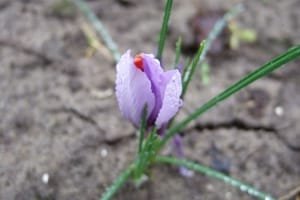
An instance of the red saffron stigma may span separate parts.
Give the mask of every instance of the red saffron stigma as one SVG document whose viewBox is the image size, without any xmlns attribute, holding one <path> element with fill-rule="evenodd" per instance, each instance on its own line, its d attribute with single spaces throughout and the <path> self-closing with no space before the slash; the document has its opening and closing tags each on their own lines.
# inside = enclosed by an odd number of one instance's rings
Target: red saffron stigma
<svg viewBox="0 0 300 200">
<path fill-rule="evenodd" d="M 134 63 L 137 68 L 143 71 L 144 71 L 143 60 L 142 56 L 140 55 L 136 55 L 134 59 Z"/>
</svg>

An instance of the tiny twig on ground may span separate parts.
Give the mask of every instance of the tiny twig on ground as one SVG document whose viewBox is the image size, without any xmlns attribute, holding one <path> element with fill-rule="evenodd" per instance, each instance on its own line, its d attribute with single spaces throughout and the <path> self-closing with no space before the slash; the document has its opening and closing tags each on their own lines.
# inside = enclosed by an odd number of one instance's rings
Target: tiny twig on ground
<svg viewBox="0 0 300 200">
<path fill-rule="evenodd" d="M 106 47 L 99 41 L 95 32 L 89 24 L 84 21 L 83 21 L 81 25 L 81 28 L 83 32 L 86 37 L 88 44 L 89 42 L 89 47 L 94 50 L 92 53 L 93 53 L 97 50 L 107 59 L 110 61 L 113 59 L 112 56 Z"/>
<path fill-rule="evenodd" d="M 95 14 L 89 7 L 85 2 L 84 0 L 73 0 L 75 4 L 90 22 L 98 33 L 99 33 L 104 42 L 104 43 L 106 46 L 110 51 L 114 58 L 115 62 L 118 62 L 120 58 L 120 54 L 121 55 L 116 44 L 113 40 L 108 31 L 103 24 Z"/>
<path fill-rule="evenodd" d="M 293 197 L 295 197 L 295 200 L 298 200 L 300 197 L 300 185 L 298 186 L 294 189 L 290 191 L 285 195 L 284 195 L 277 199 L 280 200 L 292 200 Z"/>
</svg>

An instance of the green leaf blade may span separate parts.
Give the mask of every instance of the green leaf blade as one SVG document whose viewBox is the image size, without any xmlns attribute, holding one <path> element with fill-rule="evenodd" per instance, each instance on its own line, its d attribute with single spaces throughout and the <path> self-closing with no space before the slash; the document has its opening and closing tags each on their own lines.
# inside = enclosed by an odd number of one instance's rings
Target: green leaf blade
<svg viewBox="0 0 300 200">
<path fill-rule="evenodd" d="M 158 60 L 161 60 L 165 44 L 167 34 L 168 30 L 169 21 L 172 9 L 173 1 L 174 0 L 167 0 L 165 5 L 164 14 L 162 25 L 160 32 L 159 40 L 158 45 L 157 55 L 156 56 Z"/>
<path fill-rule="evenodd" d="M 156 158 L 156 162 L 159 163 L 165 163 L 172 164 L 178 166 L 182 166 L 198 172 L 204 174 L 208 176 L 222 181 L 232 186 L 237 188 L 243 192 L 245 192 L 252 196 L 262 200 L 275 200 L 274 198 L 267 194 L 258 190 L 251 186 L 240 181 L 229 176 L 227 176 L 219 172 L 205 166 L 201 165 L 197 163 L 186 160 L 174 158 L 175 157 L 161 156 L 157 156 Z"/>
<path fill-rule="evenodd" d="M 256 70 L 250 73 L 229 87 L 225 90 L 214 97 L 202 106 L 197 109 L 191 115 L 187 117 L 183 120 L 169 129 L 166 134 L 162 141 L 161 148 L 171 137 L 184 128 L 191 122 L 215 106 L 219 103 L 225 100 L 234 94 L 247 86 L 257 80 L 267 75 L 273 71 L 283 66 L 287 63 L 296 59 L 300 57 L 300 45 L 292 48 L 275 58 L 265 64 Z"/>
<path fill-rule="evenodd" d="M 147 105 L 145 105 L 142 113 L 141 120 L 142 118 L 139 130 L 138 138 L 139 136 L 138 150 L 138 154 L 140 154 L 142 150 L 142 148 L 145 132 L 146 131 L 147 119 L 146 120 L 147 116 Z"/>
<path fill-rule="evenodd" d="M 106 190 L 103 195 L 102 194 L 101 200 L 110 200 L 116 193 L 125 183 L 132 174 L 134 170 L 134 165 L 130 165 L 125 171 L 118 176 L 110 187 L 106 189 Z"/>
<path fill-rule="evenodd" d="M 198 64 L 200 59 L 203 57 L 203 54 L 206 44 L 205 40 L 204 42 L 203 40 L 200 44 L 196 54 L 193 59 L 189 66 L 187 66 L 187 68 L 184 74 L 183 79 L 183 86 L 182 93 L 182 97 L 183 99 L 185 95 L 188 87 L 193 75 Z"/>
<path fill-rule="evenodd" d="M 181 53 L 182 43 L 182 39 L 183 38 L 179 37 L 176 43 L 176 47 L 175 50 L 176 54 L 175 55 L 174 68 L 178 68 L 179 61 Z"/>
</svg>

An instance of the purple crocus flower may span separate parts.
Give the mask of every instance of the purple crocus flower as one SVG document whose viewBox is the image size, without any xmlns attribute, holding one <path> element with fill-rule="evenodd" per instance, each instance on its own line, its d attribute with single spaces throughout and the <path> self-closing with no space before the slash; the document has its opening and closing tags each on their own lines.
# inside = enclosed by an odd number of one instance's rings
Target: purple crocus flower
<svg viewBox="0 0 300 200">
<path fill-rule="evenodd" d="M 155 126 L 159 129 L 166 125 L 169 121 L 177 112 L 182 105 L 182 101 L 180 98 L 182 90 L 181 73 L 177 70 L 172 70 L 164 71 L 161 66 L 159 61 L 151 54 L 146 54 L 142 53 L 137 55 L 133 58 L 130 54 L 130 50 L 123 54 L 117 66 L 116 91 L 117 98 L 120 109 L 124 117 L 132 122 L 137 128 L 140 124 L 145 104 L 147 107 L 147 126 Z"/>
</svg>

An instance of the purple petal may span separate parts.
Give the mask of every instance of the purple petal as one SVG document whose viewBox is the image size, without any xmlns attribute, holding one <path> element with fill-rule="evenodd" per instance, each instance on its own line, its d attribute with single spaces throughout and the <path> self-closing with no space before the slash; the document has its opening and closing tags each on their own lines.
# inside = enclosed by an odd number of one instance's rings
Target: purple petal
<svg viewBox="0 0 300 200">
<path fill-rule="evenodd" d="M 151 89 L 151 84 L 148 78 L 145 73 L 135 67 L 133 63 L 133 59 L 130 54 L 130 49 L 125 54 L 123 54 L 117 66 L 116 91 L 117 98 L 120 109 L 124 117 L 132 122 L 135 126 L 139 126 L 142 115 L 143 110 L 145 105 L 147 105 L 147 116 L 148 118 L 154 107 L 155 101 L 154 95 Z"/>
<path fill-rule="evenodd" d="M 154 124 L 155 120 L 157 117 L 162 105 L 164 91 L 167 83 L 165 79 L 164 78 L 164 72 L 160 64 L 159 60 L 155 59 L 154 55 L 150 54 L 143 54 L 144 64 L 145 64 L 144 69 L 145 73 L 149 79 L 151 83 L 151 87 L 153 94 L 154 92 L 155 100 L 155 106 L 152 112 L 148 121 L 150 124 Z"/>
<path fill-rule="evenodd" d="M 168 122 L 177 112 L 182 105 L 182 101 L 180 98 L 182 91 L 181 73 L 177 70 L 170 70 L 164 74 L 165 80 L 169 79 L 166 86 L 163 96 L 162 106 L 160 110 L 155 123 L 158 128 L 159 128 L 164 124 L 168 123 Z"/>
<path fill-rule="evenodd" d="M 181 136 L 178 134 L 176 134 L 173 138 L 173 152 L 174 152 L 176 157 L 180 158 L 184 158 L 183 145 L 182 136 Z M 186 168 L 187 167 L 180 166 L 179 168 L 179 172 L 182 176 L 187 177 L 191 177 L 195 174 L 194 173 L 193 171 Z"/>
</svg>

